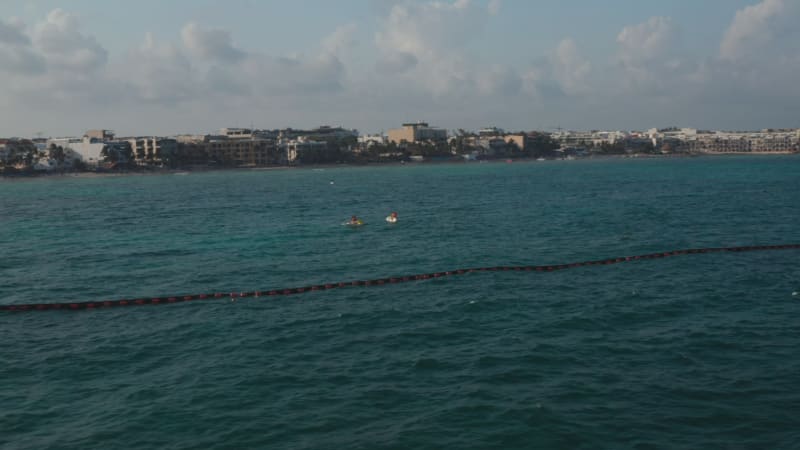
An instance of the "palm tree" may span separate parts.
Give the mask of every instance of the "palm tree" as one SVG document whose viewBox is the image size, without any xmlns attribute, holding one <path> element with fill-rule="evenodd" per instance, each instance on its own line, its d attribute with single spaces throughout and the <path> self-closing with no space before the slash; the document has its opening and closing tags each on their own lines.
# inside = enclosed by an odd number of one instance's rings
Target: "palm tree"
<svg viewBox="0 0 800 450">
<path fill-rule="evenodd" d="M 56 145 L 51 143 L 48 149 L 48 154 L 49 158 L 56 161 L 58 169 L 61 168 L 66 158 L 66 154 L 62 146 Z"/>
<path fill-rule="evenodd" d="M 33 168 L 34 164 L 38 161 L 39 157 L 39 153 L 38 149 L 34 146 L 30 146 L 24 150 L 24 153 L 22 159 L 24 163 L 26 170 L 29 170 Z"/>
</svg>

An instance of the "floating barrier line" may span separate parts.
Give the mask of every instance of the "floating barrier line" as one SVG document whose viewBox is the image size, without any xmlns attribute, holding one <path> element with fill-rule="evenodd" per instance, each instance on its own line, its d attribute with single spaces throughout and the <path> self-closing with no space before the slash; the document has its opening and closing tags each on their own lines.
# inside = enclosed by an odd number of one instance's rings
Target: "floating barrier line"
<svg viewBox="0 0 800 450">
<path fill-rule="evenodd" d="M 0 305 L 0 311 L 35 311 L 58 310 L 79 310 L 116 307 L 169 304 L 227 298 L 268 297 L 293 295 L 310 292 L 350 287 L 373 286 L 380 286 L 405 282 L 426 280 L 477 272 L 516 271 L 535 272 L 549 272 L 587 266 L 608 265 L 633 261 L 656 259 L 682 255 L 727 252 L 743 252 L 800 249 L 800 244 L 785 244 L 781 245 L 706 248 L 679 250 L 572 263 L 534 266 L 500 266 L 464 269 L 366 280 L 358 280 L 290 288 L 266 290 L 262 291 L 200 294 L 168 296 L 145 298 L 97 301 Z"/>
</svg>

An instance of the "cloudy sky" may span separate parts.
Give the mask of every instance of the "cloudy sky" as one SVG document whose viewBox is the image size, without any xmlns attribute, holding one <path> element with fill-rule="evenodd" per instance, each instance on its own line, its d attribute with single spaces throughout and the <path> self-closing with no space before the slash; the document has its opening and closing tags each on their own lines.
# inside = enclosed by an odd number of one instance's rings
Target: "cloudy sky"
<svg viewBox="0 0 800 450">
<path fill-rule="evenodd" d="M 385 130 L 405 121 L 424 120 L 449 129 L 495 125 L 510 129 L 640 129 L 670 126 L 729 129 L 800 126 L 800 0 L 307 0 L 2 0 L 0 12 L 0 136 L 79 135 L 87 128 L 112 128 L 120 134 L 168 134 L 211 131 L 224 126 L 271 128 L 340 125 L 370 133 Z"/>
</svg>

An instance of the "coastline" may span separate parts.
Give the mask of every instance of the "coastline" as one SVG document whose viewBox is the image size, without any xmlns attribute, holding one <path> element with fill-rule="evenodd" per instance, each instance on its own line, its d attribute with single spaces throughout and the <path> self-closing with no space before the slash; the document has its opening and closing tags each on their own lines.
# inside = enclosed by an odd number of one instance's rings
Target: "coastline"
<svg viewBox="0 0 800 450">
<path fill-rule="evenodd" d="M 172 175 L 211 172 L 246 171 L 305 170 L 340 168 L 377 167 L 417 166 L 451 164 L 502 164 L 532 162 L 544 163 L 548 162 L 561 161 L 605 160 L 614 159 L 673 159 L 677 158 L 757 156 L 785 156 L 800 155 L 796 152 L 708 152 L 693 154 L 622 154 L 594 155 L 569 158 L 548 158 L 542 159 L 529 157 L 521 158 L 500 158 L 480 160 L 470 160 L 455 158 L 442 160 L 407 162 L 401 161 L 354 163 L 340 163 L 276 166 L 222 167 L 194 167 L 170 169 L 151 168 L 140 170 L 113 172 L 61 172 L 57 173 L 43 172 L 33 172 L 10 174 L 0 173 L 0 179 L 15 179 L 86 178 L 84 179 L 115 177 Z"/>
</svg>

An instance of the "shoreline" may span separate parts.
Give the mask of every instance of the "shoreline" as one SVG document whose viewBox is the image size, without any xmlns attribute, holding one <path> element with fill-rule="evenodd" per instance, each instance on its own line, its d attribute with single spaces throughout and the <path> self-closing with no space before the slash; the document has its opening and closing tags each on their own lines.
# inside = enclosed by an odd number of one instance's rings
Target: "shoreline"
<svg viewBox="0 0 800 450">
<path fill-rule="evenodd" d="M 340 168 L 417 166 L 451 164 L 502 164 L 528 162 L 576 161 L 618 159 L 664 159 L 705 157 L 768 156 L 785 156 L 800 155 L 795 152 L 756 152 L 738 153 L 727 152 L 723 153 L 675 154 L 626 154 L 596 155 L 568 158 L 549 158 L 541 159 L 529 157 L 521 158 L 501 158 L 478 160 L 470 160 L 454 158 L 443 160 L 408 162 L 399 161 L 383 162 L 351 163 L 338 163 L 280 166 L 222 167 L 196 167 L 172 169 L 149 169 L 120 172 L 60 172 L 56 173 L 40 172 L 10 174 L 0 173 L 0 179 L 85 178 L 96 178 L 140 176 L 176 175 L 185 174 L 211 172 L 244 171 L 305 170 Z"/>
</svg>

